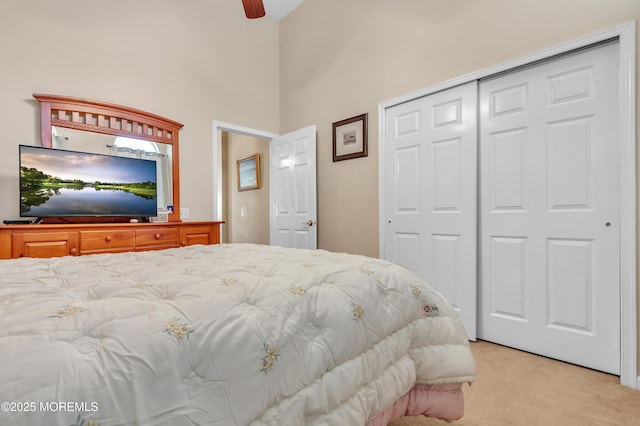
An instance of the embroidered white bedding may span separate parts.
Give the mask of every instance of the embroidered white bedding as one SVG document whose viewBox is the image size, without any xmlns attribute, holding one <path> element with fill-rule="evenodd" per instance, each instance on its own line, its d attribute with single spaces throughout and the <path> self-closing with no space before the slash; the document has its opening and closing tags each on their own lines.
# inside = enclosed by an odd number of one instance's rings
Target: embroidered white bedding
<svg viewBox="0 0 640 426">
<path fill-rule="evenodd" d="M 386 261 L 353 255 L 243 244 L 196 246 L 158 251 L 40 259 L 27 258 L 0 261 L 0 400 L 11 403 L 0 411 L 0 424 L 13 426 L 208 425 L 349 425 L 382 424 L 403 414 L 427 414 L 452 420 L 462 415 L 460 383 L 474 381 L 475 367 L 464 330 L 454 309 L 439 294 L 403 268 Z M 399 404 L 432 389 L 439 395 L 412 411 Z M 457 407 L 451 411 L 444 406 L 451 402 Z"/>
</svg>

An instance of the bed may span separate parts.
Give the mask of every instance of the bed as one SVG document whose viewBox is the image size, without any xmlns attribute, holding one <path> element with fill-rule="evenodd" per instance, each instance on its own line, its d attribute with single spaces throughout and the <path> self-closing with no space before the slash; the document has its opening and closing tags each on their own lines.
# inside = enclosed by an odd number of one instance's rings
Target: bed
<svg viewBox="0 0 640 426">
<path fill-rule="evenodd" d="M 20 426 L 203 425 L 383 425 L 403 415 L 426 415 L 451 421 L 463 416 L 463 384 L 475 380 L 475 366 L 465 331 L 454 309 L 441 295 L 406 270 L 387 261 L 355 255 L 245 244 L 199 245 L 165 250 L 44 259 L 26 258 L 0 261 L 0 424 Z"/>
</svg>

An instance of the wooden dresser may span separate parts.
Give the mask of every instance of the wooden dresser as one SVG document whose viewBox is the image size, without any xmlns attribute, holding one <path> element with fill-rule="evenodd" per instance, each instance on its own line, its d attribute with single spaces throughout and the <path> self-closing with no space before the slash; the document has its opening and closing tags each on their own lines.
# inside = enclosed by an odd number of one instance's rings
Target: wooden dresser
<svg viewBox="0 0 640 426">
<path fill-rule="evenodd" d="M 53 257 L 71 255 L 77 256 L 89 254 L 152 250 L 180 247 L 195 244 L 220 244 L 220 224 L 225 222 L 167 222 L 165 223 L 120 223 L 98 224 L 48 224 L 26 225 L 0 225 L 0 259 L 24 257 Z"/>
</svg>

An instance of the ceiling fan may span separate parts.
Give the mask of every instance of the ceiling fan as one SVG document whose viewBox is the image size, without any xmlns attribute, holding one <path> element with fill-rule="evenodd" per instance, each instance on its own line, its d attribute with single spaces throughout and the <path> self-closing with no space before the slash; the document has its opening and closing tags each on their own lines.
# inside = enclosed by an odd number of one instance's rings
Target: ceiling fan
<svg viewBox="0 0 640 426">
<path fill-rule="evenodd" d="M 243 5 L 245 10 L 246 18 L 251 19 L 260 18 L 265 16 L 265 11 L 264 6 L 262 0 L 242 0 Z"/>
</svg>

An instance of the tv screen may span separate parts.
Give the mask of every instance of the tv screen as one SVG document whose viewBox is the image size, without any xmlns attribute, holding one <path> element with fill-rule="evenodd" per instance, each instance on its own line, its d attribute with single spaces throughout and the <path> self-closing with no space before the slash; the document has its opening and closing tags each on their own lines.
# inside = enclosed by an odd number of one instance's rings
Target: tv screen
<svg viewBox="0 0 640 426">
<path fill-rule="evenodd" d="M 157 216 L 157 190 L 156 161 L 31 146 L 19 145 L 20 174 L 20 217 L 108 216 L 121 216 L 144 217 Z"/>
</svg>

